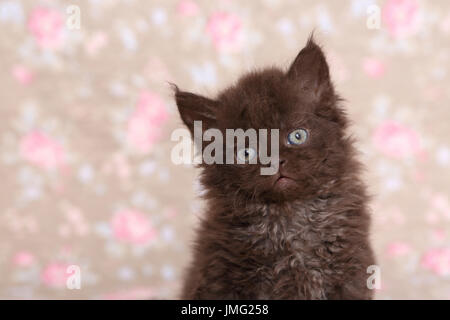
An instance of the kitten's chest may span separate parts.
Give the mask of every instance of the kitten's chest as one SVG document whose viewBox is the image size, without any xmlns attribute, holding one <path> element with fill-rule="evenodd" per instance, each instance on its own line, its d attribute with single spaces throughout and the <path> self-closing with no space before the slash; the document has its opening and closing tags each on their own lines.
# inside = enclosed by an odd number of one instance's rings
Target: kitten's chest
<svg viewBox="0 0 450 320">
<path fill-rule="evenodd" d="M 302 254 L 306 256 L 319 250 L 326 245 L 335 241 L 336 237 L 332 230 L 329 219 L 332 214 L 332 210 L 327 200 L 316 200 L 305 203 L 293 204 L 286 206 L 262 206 L 259 209 L 260 217 L 254 220 L 245 231 L 247 234 L 247 239 L 255 249 L 261 250 L 263 254 L 278 256 L 293 254 L 295 255 Z"/>
<path fill-rule="evenodd" d="M 333 248 L 337 245 L 336 236 L 327 218 L 331 213 L 327 201 L 316 201 L 316 202 L 293 206 L 285 208 L 263 208 L 264 212 L 259 221 L 248 227 L 248 238 L 251 243 L 252 251 L 256 260 L 265 262 L 265 267 L 258 269 L 261 279 L 265 279 L 269 294 L 273 287 L 289 286 L 283 290 L 291 290 L 295 291 L 308 289 L 305 295 L 319 299 L 324 298 L 324 283 L 333 260 Z M 260 292 L 264 292 L 263 286 Z"/>
</svg>

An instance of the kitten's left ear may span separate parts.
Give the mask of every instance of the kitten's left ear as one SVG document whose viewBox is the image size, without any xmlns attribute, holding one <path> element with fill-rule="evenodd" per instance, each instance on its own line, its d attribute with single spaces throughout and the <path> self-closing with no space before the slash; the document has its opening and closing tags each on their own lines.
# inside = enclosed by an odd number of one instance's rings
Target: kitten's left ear
<svg viewBox="0 0 450 320">
<path fill-rule="evenodd" d="M 318 116 L 346 127 L 346 120 L 345 113 L 341 108 L 338 103 L 341 99 L 336 95 L 330 77 L 329 68 L 324 54 L 320 47 L 316 44 L 311 36 L 308 41 L 307 45 L 302 49 L 290 67 L 287 74 L 288 78 L 296 83 L 301 91 L 303 89 L 306 94 L 311 94 L 316 103 L 316 107 L 313 112 Z"/>
<path fill-rule="evenodd" d="M 299 84 L 301 89 L 314 94 L 315 98 L 319 99 L 327 92 L 332 93 L 333 89 L 330 79 L 329 68 L 324 54 L 320 47 L 314 42 L 313 36 L 311 36 L 306 45 L 300 52 L 290 67 L 287 74 L 289 78 Z"/>
</svg>

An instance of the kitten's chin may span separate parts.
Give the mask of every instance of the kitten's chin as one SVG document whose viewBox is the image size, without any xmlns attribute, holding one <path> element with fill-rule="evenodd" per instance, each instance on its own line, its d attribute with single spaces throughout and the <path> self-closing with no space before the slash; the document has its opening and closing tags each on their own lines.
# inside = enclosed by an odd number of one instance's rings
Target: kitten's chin
<svg viewBox="0 0 450 320">
<path fill-rule="evenodd" d="M 276 191 L 284 191 L 294 187 L 297 185 L 296 181 L 291 178 L 283 176 L 281 176 L 277 178 L 278 179 L 274 182 L 273 189 Z"/>
<path fill-rule="evenodd" d="M 283 176 L 277 176 L 271 184 L 270 188 L 265 191 L 261 198 L 266 201 L 273 202 L 282 202 L 291 200 L 296 197 L 297 189 L 298 191 L 299 186 L 297 181 L 289 177 Z"/>
<path fill-rule="evenodd" d="M 280 174 L 276 175 L 278 176 L 274 176 L 272 181 L 267 185 L 268 189 L 260 195 L 259 200 L 272 203 L 279 203 L 310 199 L 316 197 L 320 192 L 320 188 L 318 185 L 314 185 L 309 181 L 302 179 L 296 179 Z"/>
</svg>

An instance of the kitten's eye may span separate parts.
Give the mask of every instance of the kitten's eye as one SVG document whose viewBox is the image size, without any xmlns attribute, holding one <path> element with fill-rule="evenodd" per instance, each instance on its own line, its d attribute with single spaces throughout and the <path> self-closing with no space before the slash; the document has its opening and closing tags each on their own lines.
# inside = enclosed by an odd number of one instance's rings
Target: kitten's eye
<svg viewBox="0 0 450 320">
<path fill-rule="evenodd" d="M 244 163 L 248 162 L 253 159 L 254 159 L 256 155 L 256 151 L 252 148 L 242 148 L 244 149 L 240 149 L 237 153 L 237 157 L 239 161 L 240 160 Z"/>
<path fill-rule="evenodd" d="M 304 129 L 299 129 L 292 131 L 288 136 L 288 143 L 290 144 L 299 145 L 305 143 L 308 138 L 308 132 Z"/>
</svg>

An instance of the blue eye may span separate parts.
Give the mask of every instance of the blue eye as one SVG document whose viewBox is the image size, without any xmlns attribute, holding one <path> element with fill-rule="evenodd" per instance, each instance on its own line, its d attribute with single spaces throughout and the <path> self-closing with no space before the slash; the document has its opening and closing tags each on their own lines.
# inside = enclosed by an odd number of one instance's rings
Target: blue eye
<svg viewBox="0 0 450 320">
<path fill-rule="evenodd" d="M 255 158 L 256 154 L 256 152 L 254 149 L 250 148 L 243 148 L 238 151 L 237 154 L 238 159 L 243 163 L 249 162 L 250 161 Z"/>
<path fill-rule="evenodd" d="M 298 145 L 305 143 L 308 138 L 308 132 L 304 129 L 299 129 L 292 131 L 288 136 L 288 142 L 289 144 Z"/>
</svg>

